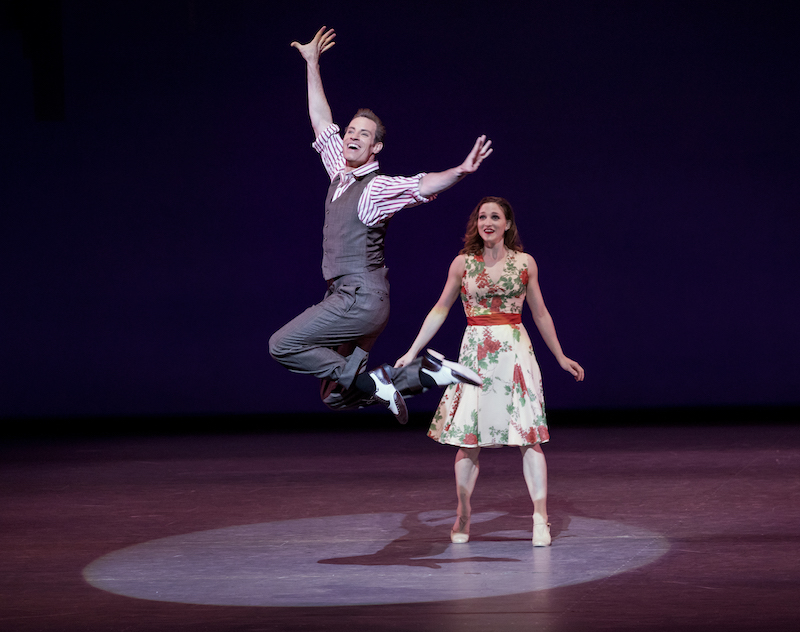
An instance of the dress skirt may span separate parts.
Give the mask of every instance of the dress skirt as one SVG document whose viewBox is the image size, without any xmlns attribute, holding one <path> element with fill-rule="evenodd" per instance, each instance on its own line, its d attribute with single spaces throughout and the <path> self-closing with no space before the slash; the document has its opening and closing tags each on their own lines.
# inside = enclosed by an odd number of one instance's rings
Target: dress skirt
<svg viewBox="0 0 800 632">
<path fill-rule="evenodd" d="M 461 383 L 450 385 L 443 394 L 427 435 L 441 443 L 464 447 L 490 447 L 531 445 L 548 442 L 549 436 L 546 420 L 541 374 L 530 339 L 524 326 L 520 324 L 468 325 L 462 339 L 459 362 L 471 368 L 480 375 L 484 384 L 480 387 Z"/>
</svg>

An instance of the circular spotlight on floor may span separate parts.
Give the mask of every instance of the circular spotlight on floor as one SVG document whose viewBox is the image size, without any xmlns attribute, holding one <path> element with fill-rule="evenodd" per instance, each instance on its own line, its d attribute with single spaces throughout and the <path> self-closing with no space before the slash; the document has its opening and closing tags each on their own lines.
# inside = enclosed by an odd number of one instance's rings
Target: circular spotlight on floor
<svg viewBox="0 0 800 632">
<path fill-rule="evenodd" d="M 577 517 L 565 517 L 551 548 L 532 548 L 530 530 L 491 530 L 492 523 L 505 514 L 491 513 L 473 514 L 473 536 L 468 544 L 452 545 L 448 539 L 448 526 L 454 519 L 452 512 L 428 512 L 422 514 L 378 513 L 313 518 L 237 526 L 163 538 L 122 549 L 99 558 L 84 569 L 84 578 L 95 588 L 134 598 L 192 604 L 288 607 L 394 604 L 488 597 L 537 591 L 597 580 L 651 563 L 670 548 L 664 536 L 617 522 Z M 483 521 L 482 530 L 474 527 Z"/>
</svg>

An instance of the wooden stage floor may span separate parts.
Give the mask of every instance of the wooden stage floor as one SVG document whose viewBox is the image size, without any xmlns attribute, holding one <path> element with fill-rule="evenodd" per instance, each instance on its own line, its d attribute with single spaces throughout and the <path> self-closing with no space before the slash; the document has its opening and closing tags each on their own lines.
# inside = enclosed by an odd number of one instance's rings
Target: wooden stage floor
<svg viewBox="0 0 800 632">
<path fill-rule="evenodd" d="M 800 426 L 753 423 L 723 426 L 553 428 L 547 454 L 550 482 L 549 506 L 554 538 L 550 549 L 532 549 L 529 538 L 531 507 L 522 478 L 518 449 L 484 450 L 473 507 L 476 516 L 469 545 L 450 545 L 448 535 L 456 503 L 451 467 L 454 450 L 425 438 L 423 429 L 218 435 L 16 438 L 4 440 L 0 457 L 0 631 L 235 631 L 298 630 L 396 631 L 789 630 L 800 624 Z"/>
</svg>

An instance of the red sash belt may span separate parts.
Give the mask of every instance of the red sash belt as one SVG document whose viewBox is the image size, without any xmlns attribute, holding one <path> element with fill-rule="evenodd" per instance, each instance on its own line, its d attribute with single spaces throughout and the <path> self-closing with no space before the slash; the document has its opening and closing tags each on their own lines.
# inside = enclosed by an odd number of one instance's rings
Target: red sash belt
<svg viewBox="0 0 800 632">
<path fill-rule="evenodd" d="M 471 326 L 503 325 L 506 324 L 521 324 L 521 313 L 493 313 L 491 314 L 467 317 L 467 324 Z"/>
</svg>

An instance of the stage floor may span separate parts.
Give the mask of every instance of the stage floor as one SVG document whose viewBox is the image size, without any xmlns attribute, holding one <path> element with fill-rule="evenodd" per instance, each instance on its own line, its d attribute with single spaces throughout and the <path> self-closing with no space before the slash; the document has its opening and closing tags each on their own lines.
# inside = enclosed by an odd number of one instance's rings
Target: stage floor
<svg viewBox="0 0 800 632">
<path fill-rule="evenodd" d="M 516 447 L 482 451 L 480 477 L 473 499 L 474 519 L 470 544 L 451 545 L 448 537 L 456 506 L 452 470 L 454 449 L 433 443 L 420 428 L 315 433 L 6 440 L 0 465 L 0 551 L 2 555 L 0 631 L 335 630 L 360 631 L 673 630 L 793 630 L 800 620 L 800 426 L 755 424 L 728 426 L 551 428 L 552 442 L 545 447 L 549 468 L 549 508 L 554 539 L 550 549 L 530 547 L 530 507 Z"/>
</svg>

